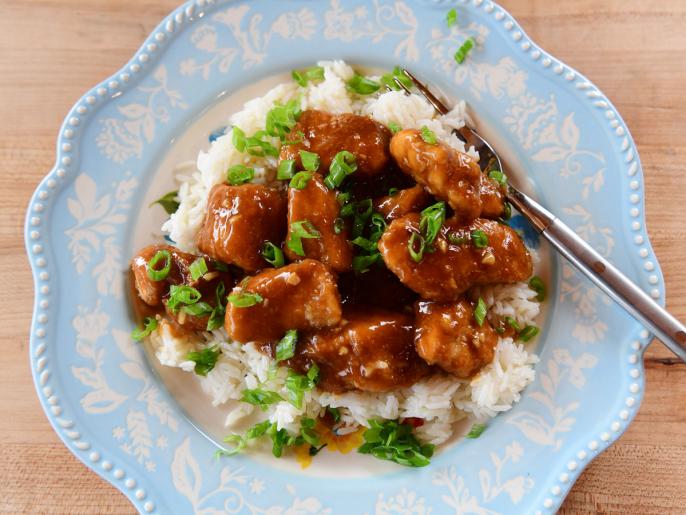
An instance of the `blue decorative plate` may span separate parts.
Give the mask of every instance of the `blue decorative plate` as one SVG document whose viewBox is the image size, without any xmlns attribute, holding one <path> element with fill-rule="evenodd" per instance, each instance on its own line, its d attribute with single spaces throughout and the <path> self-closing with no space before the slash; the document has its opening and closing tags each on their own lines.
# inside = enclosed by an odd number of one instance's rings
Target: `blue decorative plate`
<svg viewBox="0 0 686 515">
<path fill-rule="evenodd" d="M 553 513 L 583 468 L 624 431 L 639 407 L 644 381 L 641 354 L 651 336 L 559 258 L 551 258 L 551 292 L 536 379 L 512 410 L 496 418 L 480 439 L 457 443 L 441 453 L 425 469 L 398 468 L 372 477 L 357 469 L 316 477 L 248 456 L 213 461 L 214 446 L 189 421 L 129 336 L 133 324 L 125 296 L 127 262 L 135 248 L 161 224 L 146 204 L 171 185 L 170 164 L 194 157 L 209 133 L 231 114 L 224 99 L 243 100 L 261 93 L 260 81 L 322 59 L 340 58 L 359 65 L 388 68 L 401 62 L 434 86 L 466 99 L 474 118 L 516 170 L 527 174 L 540 200 L 660 302 L 664 297 L 663 281 L 645 231 L 642 174 L 636 149 L 625 125 L 608 99 L 587 79 L 538 48 L 504 10 L 490 1 L 352 0 L 348 1 L 266 0 L 255 2 L 192 0 L 162 21 L 126 67 L 79 99 L 60 130 L 56 165 L 36 189 L 26 219 L 26 243 L 37 289 L 29 350 L 38 397 L 56 431 L 77 458 L 124 492 L 141 512 L 178 513 L 479 513 Z M 451 55 L 469 35 L 479 43 L 464 64 L 456 66 Z M 449 30 L 444 17 L 452 6 L 458 9 L 458 25 Z"/>
</svg>

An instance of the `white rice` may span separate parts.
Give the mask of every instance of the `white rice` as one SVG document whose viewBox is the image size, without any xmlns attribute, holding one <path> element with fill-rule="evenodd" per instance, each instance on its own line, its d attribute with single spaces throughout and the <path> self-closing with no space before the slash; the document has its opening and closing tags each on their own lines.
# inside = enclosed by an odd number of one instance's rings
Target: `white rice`
<svg viewBox="0 0 686 515">
<path fill-rule="evenodd" d="M 370 419 L 422 418 L 425 422 L 415 433 L 424 442 L 441 444 L 450 438 L 456 421 L 471 416 L 481 421 L 507 410 L 520 399 L 520 393 L 534 378 L 534 367 L 537 357 L 509 338 L 500 338 L 494 361 L 471 380 L 460 380 L 444 373 L 427 378 L 410 387 L 391 393 L 352 392 L 336 394 L 316 390 L 305 393 L 302 410 L 285 401 L 271 405 L 264 415 L 281 427 L 297 433 L 301 416 L 315 417 L 323 414 L 327 406 L 340 408 L 342 427 L 338 433 L 367 424 Z M 451 131 L 464 125 L 465 105 L 460 101 L 446 116 L 436 116 L 433 109 L 421 96 L 392 91 L 367 98 L 352 94 L 346 88 L 346 82 L 355 72 L 343 61 L 317 63 L 325 68 L 325 81 L 302 88 L 294 83 L 278 85 L 263 96 L 247 102 L 243 109 L 230 117 L 229 125 L 240 127 L 248 136 L 263 129 L 267 113 L 276 103 L 283 104 L 300 95 L 302 109 L 314 108 L 335 113 L 353 112 L 367 115 L 384 124 L 394 122 L 405 128 L 429 127 L 440 139 L 459 150 L 478 156 L 472 149 L 467 149 Z M 239 428 L 256 413 L 253 406 L 239 402 L 243 390 L 259 387 L 289 396 L 285 386 L 286 370 L 273 368 L 271 361 L 251 344 L 243 345 L 230 341 L 223 329 L 204 334 L 203 341 L 194 342 L 174 337 L 164 322 L 151 336 L 150 341 L 161 364 L 192 372 L 194 363 L 185 360 L 186 352 L 208 346 L 220 345 L 222 353 L 216 366 L 206 377 L 198 376 L 203 389 L 214 406 L 227 410 L 226 425 L 230 428 Z M 183 251 L 196 251 L 195 238 L 206 211 L 207 196 L 212 186 L 225 180 L 226 169 L 241 162 L 256 169 L 258 179 L 277 164 L 275 159 L 249 156 L 238 152 L 230 142 L 233 135 L 229 132 L 214 141 L 207 152 L 199 152 L 196 171 L 178 175 L 180 207 L 162 227 Z M 512 316 L 522 327 L 534 324 L 540 308 L 533 291 L 525 283 L 478 288 L 471 293 L 484 299 L 489 308 L 489 316 Z"/>
</svg>

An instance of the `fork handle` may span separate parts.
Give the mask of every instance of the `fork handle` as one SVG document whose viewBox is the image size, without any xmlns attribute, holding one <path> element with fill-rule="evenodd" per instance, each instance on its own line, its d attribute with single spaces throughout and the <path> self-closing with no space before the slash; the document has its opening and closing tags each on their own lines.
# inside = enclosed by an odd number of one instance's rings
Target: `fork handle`
<svg viewBox="0 0 686 515">
<path fill-rule="evenodd" d="M 530 198 L 511 186 L 507 197 L 512 203 L 563 256 L 602 290 L 645 326 L 682 361 L 686 362 L 686 327 L 656 302 L 559 219 Z"/>
</svg>

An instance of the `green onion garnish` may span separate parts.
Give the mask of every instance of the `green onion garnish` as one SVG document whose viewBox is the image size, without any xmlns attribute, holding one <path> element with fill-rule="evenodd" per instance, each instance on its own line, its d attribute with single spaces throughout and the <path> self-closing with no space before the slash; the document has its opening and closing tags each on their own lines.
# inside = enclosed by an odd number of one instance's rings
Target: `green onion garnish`
<svg viewBox="0 0 686 515">
<path fill-rule="evenodd" d="M 216 345 L 212 347 L 208 347 L 198 352 L 189 352 L 186 356 L 187 360 L 195 362 L 194 372 L 199 375 L 206 376 L 215 366 L 221 351 Z"/>
<path fill-rule="evenodd" d="M 289 393 L 289 402 L 298 409 L 302 409 L 302 402 L 305 392 L 313 389 L 316 385 L 319 379 L 319 367 L 313 362 L 305 376 L 289 370 L 285 385 Z"/>
<path fill-rule="evenodd" d="M 352 265 L 353 271 L 360 274 L 366 272 L 370 269 L 372 265 L 380 261 L 381 259 L 381 255 L 378 251 L 370 255 L 366 255 L 354 256 L 352 261 Z"/>
<path fill-rule="evenodd" d="M 397 78 L 399 82 L 409 89 L 413 86 L 413 84 L 410 78 L 404 74 L 402 70 L 399 66 L 395 66 L 392 72 L 383 75 L 380 80 L 381 84 L 386 86 L 393 90 L 397 91 L 401 89 L 396 83 L 394 79 Z"/>
<path fill-rule="evenodd" d="M 160 281 L 165 279 L 170 273 L 172 262 L 171 251 L 164 249 L 158 251 L 148 263 L 147 268 L 147 277 L 153 281 Z M 164 259 L 164 265 L 159 269 L 158 265 Z"/>
<path fill-rule="evenodd" d="M 300 171 L 294 175 L 289 184 L 289 187 L 299 190 L 303 190 L 305 188 L 312 177 L 312 172 L 304 171 Z"/>
<path fill-rule="evenodd" d="M 487 307 L 483 299 L 480 296 L 474 309 L 474 318 L 479 326 L 482 326 L 486 318 L 487 312 Z"/>
<path fill-rule="evenodd" d="M 178 200 L 178 191 L 173 191 L 164 195 L 150 204 L 149 207 L 151 207 L 155 204 L 160 204 L 168 215 L 175 213 L 178 209 L 180 204 Z"/>
<path fill-rule="evenodd" d="M 148 336 L 158 327 L 158 323 L 155 317 L 145 317 L 143 321 L 143 328 L 137 327 L 132 331 L 131 336 L 135 341 L 139 341 Z"/>
<path fill-rule="evenodd" d="M 446 16 L 446 21 L 449 28 L 453 26 L 457 21 L 457 12 L 455 8 L 451 8 L 448 12 Z"/>
<path fill-rule="evenodd" d="M 189 306 L 201 300 L 202 295 L 198 290 L 192 287 L 184 285 L 171 285 L 169 290 L 170 294 L 167 303 L 167 307 L 173 311 L 177 311 L 182 306 Z"/>
<path fill-rule="evenodd" d="M 427 143 L 433 145 L 437 144 L 437 138 L 434 132 L 430 130 L 427 126 L 422 126 L 420 130 L 420 133 L 423 140 Z"/>
<path fill-rule="evenodd" d="M 411 257 L 414 261 L 418 263 L 422 261 L 424 252 L 426 247 L 424 239 L 420 234 L 413 232 L 410 237 L 408 241 L 408 250 Z"/>
<path fill-rule="evenodd" d="M 315 420 L 311 418 L 303 417 L 301 420 L 301 426 L 300 435 L 304 442 L 309 444 L 311 447 L 316 449 L 320 444 L 319 436 L 317 434 L 314 430 Z"/>
<path fill-rule="evenodd" d="M 455 61 L 459 64 L 463 63 L 471 49 L 474 47 L 474 40 L 470 37 L 461 45 L 455 53 L 454 56 Z"/>
<path fill-rule="evenodd" d="M 277 137 L 283 141 L 287 135 L 295 125 L 301 113 L 300 98 L 291 100 L 284 105 L 278 105 L 271 109 L 267 114 L 265 125 L 265 133 L 273 137 Z"/>
<path fill-rule="evenodd" d="M 206 302 L 200 301 L 180 308 L 186 313 L 193 316 L 200 317 L 211 314 L 214 308 Z"/>
<path fill-rule="evenodd" d="M 488 173 L 489 178 L 490 178 L 496 181 L 500 186 L 505 187 L 506 187 L 507 183 L 507 176 L 502 172 L 497 170 L 493 170 Z"/>
<path fill-rule="evenodd" d="M 320 163 L 320 159 L 318 154 L 303 150 L 299 150 L 302 165 L 305 170 L 315 172 L 319 167 Z"/>
<path fill-rule="evenodd" d="M 287 180 L 292 178 L 295 172 L 296 165 L 294 159 L 281 160 L 277 169 L 277 180 Z"/>
<path fill-rule="evenodd" d="M 345 178 L 357 170 L 357 163 L 355 155 L 345 150 L 337 153 L 334 157 L 329 168 L 329 173 L 324 181 L 325 185 L 330 189 L 333 189 L 339 187 Z"/>
<path fill-rule="evenodd" d="M 243 390 L 241 400 L 243 402 L 258 406 L 261 410 L 266 411 L 269 405 L 277 403 L 284 400 L 278 393 L 260 388 L 255 388 L 253 389 L 249 389 Z"/>
<path fill-rule="evenodd" d="M 237 126 L 233 126 L 232 131 L 232 143 L 235 148 L 240 152 L 244 152 L 246 147 L 246 136 L 243 130 Z"/>
<path fill-rule="evenodd" d="M 284 265 L 285 262 L 284 255 L 280 247 L 277 246 L 271 242 L 268 241 L 264 243 L 262 251 L 262 255 L 265 260 L 274 267 L 278 268 Z"/>
<path fill-rule="evenodd" d="M 341 417 L 339 408 L 335 407 L 327 406 L 326 411 L 330 414 L 334 421 L 334 423 L 338 423 L 339 422 Z"/>
<path fill-rule="evenodd" d="M 254 169 L 241 164 L 237 164 L 229 168 L 227 172 L 227 181 L 232 185 L 239 185 L 244 184 L 251 181 L 254 177 Z"/>
<path fill-rule="evenodd" d="M 250 307 L 263 302 L 263 297 L 257 293 L 247 292 L 241 291 L 243 292 L 234 293 L 228 296 L 228 301 L 234 306 L 240 308 Z"/>
<path fill-rule="evenodd" d="M 399 189 L 394 187 L 390 188 L 389 189 L 387 195 L 393 197 L 391 196 L 395 196 L 399 191 Z"/>
<path fill-rule="evenodd" d="M 292 73 L 292 78 L 302 87 L 306 87 L 309 80 L 311 82 L 324 80 L 325 76 L 325 71 L 323 67 L 318 66 L 309 68 L 303 71 L 293 70 Z"/>
<path fill-rule="evenodd" d="M 347 83 L 348 89 L 360 95 L 368 95 L 374 93 L 380 89 L 381 85 L 377 82 L 370 79 L 362 76 L 356 73 Z"/>
<path fill-rule="evenodd" d="M 528 342 L 537 335 L 538 335 L 540 331 L 538 327 L 534 326 L 527 326 L 519 333 L 518 338 L 524 342 Z"/>
<path fill-rule="evenodd" d="M 446 211 L 445 203 L 442 201 L 424 209 L 421 213 L 419 228 L 424 238 L 425 246 L 428 247 L 432 245 L 438 235 L 444 221 L 445 221 Z"/>
<path fill-rule="evenodd" d="M 281 141 L 283 145 L 295 145 L 303 142 L 304 140 L 304 134 L 302 131 L 298 130 L 295 135 L 296 136 L 291 139 Z"/>
<path fill-rule="evenodd" d="M 199 257 L 189 266 L 189 270 L 191 274 L 192 281 L 196 281 L 208 272 L 208 268 L 204 258 L 203 257 Z"/>
<path fill-rule="evenodd" d="M 465 438 L 475 439 L 480 437 L 486 429 L 488 425 L 480 423 L 475 423 L 470 430 L 465 436 Z"/>
<path fill-rule="evenodd" d="M 275 352 L 276 361 L 279 362 L 290 359 L 294 356 L 298 337 L 297 330 L 289 330 L 281 340 L 277 344 Z"/>
<path fill-rule="evenodd" d="M 390 121 L 388 125 L 388 129 L 390 130 L 392 134 L 396 134 L 402 130 L 402 127 L 397 123 L 393 121 Z"/>
<path fill-rule="evenodd" d="M 506 201 L 503 204 L 503 214 L 501 218 L 503 222 L 505 222 L 511 218 L 512 212 L 512 208 L 510 203 Z"/>
<path fill-rule="evenodd" d="M 507 316 L 506 315 L 505 320 L 505 321 L 511 328 L 517 332 L 521 331 L 521 327 L 519 324 L 513 317 Z"/>
<path fill-rule="evenodd" d="M 542 279 L 538 276 L 533 276 L 529 281 L 528 285 L 529 285 L 530 289 L 536 292 L 536 299 L 540 302 L 544 302 L 546 295 L 546 290 L 545 285 Z"/>
<path fill-rule="evenodd" d="M 208 320 L 207 327 L 206 326 L 207 331 L 212 331 L 221 327 L 224 323 L 227 299 L 226 299 L 224 282 L 220 282 L 217 286 L 215 291 L 216 301 L 216 305 L 213 309 Z"/>
<path fill-rule="evenodd" d="M 261 157 L 267 156 L 276 157 L 279 155 L 278 149 L 268 141 L 262 139 L 267 135 L 266 131 L 259 131 L 250 137 L 245 139 L 245 150 L 249 155 Z"/>
<path fill-rule="evenodd" d="M 404 466 L 417 467 L 423 467 L 428 465 L 433 454 L 435 445 L 429 444 L 421 444 L 413 434 L 411 425 L 389 420 L 382 421 L 368 420 L 370 426 L 363 435 L 365 443 L 358 448 L 358 453 L 369 454 L 379 459 L 392 461 Z"/>
<path fill-rule="evenodd" d="M 334 221 L 333 225 L 333 229 L 335 234 L 341 234 L 345 227 L 345 222 L 343 218 L 337 217 Z"/>
<path fill-rule="evenodd" d="M 286 244 L 289 249 L 298 256 L 305 257 L 305 252 L 303 246 L 302 239 L 315 239 L 321 236 L 311 222 L 307 221 L 297 221 L 290 224 L 290 229 Z"/>
<path fill-rule="evenodd" d="M 473 243 L 476 248 L 485 248 L 488 244 L 488 238 L 486 234 L 481 230 L 475 230 L 471 232 L 470 236 Z"/>
</svg>

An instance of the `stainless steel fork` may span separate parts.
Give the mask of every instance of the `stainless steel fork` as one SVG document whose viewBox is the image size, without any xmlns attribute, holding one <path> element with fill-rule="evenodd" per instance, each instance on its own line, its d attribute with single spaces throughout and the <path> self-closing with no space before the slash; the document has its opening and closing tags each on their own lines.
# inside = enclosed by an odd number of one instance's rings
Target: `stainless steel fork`
<svg viewBox="0 0 686 515">
<path fill-rule="evenodd" d="M 656 302 L 559 219 L 508 181 L 507 190 L 507 199 L 554 248 L 630 314 L 654 333 L 656 337 L 682 360 L 686 363 L 686 327 Z M 495 161 L 499 171 L 506 172 L 498 155 L 491 145 L 474 130 L 467 127 L 455 131 L 467 146 L 472 146 L 479 152 L 481 163 Z M 410 79 L 417 89 L 435 109 L 439 114 L 447 114 L 449 110 L 426 86 L 407 70 L 403 69 L 403 73 Z M 412 93 L 396 76 L 395 83 L 407 93 Z"/>
</svg>

